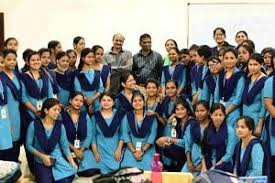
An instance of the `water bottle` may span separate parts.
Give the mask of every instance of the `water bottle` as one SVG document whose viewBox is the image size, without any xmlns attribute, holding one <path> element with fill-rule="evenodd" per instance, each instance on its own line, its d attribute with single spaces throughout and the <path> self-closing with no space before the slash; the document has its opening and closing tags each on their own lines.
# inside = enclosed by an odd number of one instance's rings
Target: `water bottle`
<svg viewBox="0 0 275 183">
<path fill-rule="evenodd" d="M 151 178 L 151 182 L 154 183 L 162 183 L 162 175 L 161 173 L 163 169 L 163 165 L 160 161 L 160 156 L 157 152 L 156 154 L 155 152 L 153 160 L 151 163 L 151 171 L 152 169 Z"/>
</svg>

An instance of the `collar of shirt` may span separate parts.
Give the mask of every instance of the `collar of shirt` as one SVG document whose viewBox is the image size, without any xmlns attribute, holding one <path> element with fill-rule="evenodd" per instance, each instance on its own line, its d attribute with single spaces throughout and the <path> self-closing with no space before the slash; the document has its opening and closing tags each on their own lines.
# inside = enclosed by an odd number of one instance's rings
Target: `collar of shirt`
<svg viewBox="0 0 275 183">
<path fill-rule="evenodd" d="M 139 51 L 138 54 L 145 57 L 148 56 L 153 53 L 153 52 L 152 48 L 149 53 L 147 54 L 149 55 L 143 55 L 142 50 Z"/>
<path fill-rule="evenodd" d="M 110 54 L 118 54 L 113 52 L 113 47 L 107 52 Z M 124 52 L 123 47 L 120 51 L 121 52 L 119 53 Z"/>
</svg>

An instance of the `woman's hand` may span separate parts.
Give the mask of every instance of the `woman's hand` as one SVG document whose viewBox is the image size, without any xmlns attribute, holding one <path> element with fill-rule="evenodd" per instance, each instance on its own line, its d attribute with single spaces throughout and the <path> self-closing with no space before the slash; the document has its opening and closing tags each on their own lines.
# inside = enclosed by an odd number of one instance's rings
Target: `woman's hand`
<svg viewBox="0 0 275 183">
<path fill-rule="evenodd" d="M 156 142 L 159 147 L 164 147 L 167 143 L 167 137 L 160 137 Z"/>
<path fill-rule="evenodd" d="M 98 152 L 94 152 L 94 156 L 97 163 L 100 162 L 101 158 L 99 153 Z"/>
<path fill-rule="evenodd" d="M 41 158 L 43 162 L 43 164 L 47 167 L 51 167 L 52 165 L 52 161 L 51 156 L 43 154 Z"/>
<path fill-rule="evenodd" d="M 74 152 L 76 156 L 77 159 L 81 161 L 82 159 L 83 161 L 83 152 L 77 149 L 75 149 Z"/>
<path fill-rule="evenodd" d="M 121 160 L 121 156 L 122 154 L 121 150 L 119 150 L 117 149 L 114 154 L 114 157 L 116 161 L 120 161 Z"/>
</svg>

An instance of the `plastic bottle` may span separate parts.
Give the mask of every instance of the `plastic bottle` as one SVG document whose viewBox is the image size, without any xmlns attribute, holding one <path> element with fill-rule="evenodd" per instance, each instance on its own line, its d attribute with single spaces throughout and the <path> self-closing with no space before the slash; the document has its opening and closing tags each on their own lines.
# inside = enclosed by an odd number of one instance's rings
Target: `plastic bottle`
<svg viewBox="0 0 275 183">
<path fill-rule="evenodd" d="M 162 175 L 161 173 L 163 169 L 163 165 L 160 161 L 160 156 L 157 152 L 156 154 L 155 152 L 153 160 L 151 163 L 151 171 L 152 169 L 151 178 L 151 182 L 154 183 L 162 183 Z"/>
</svg>

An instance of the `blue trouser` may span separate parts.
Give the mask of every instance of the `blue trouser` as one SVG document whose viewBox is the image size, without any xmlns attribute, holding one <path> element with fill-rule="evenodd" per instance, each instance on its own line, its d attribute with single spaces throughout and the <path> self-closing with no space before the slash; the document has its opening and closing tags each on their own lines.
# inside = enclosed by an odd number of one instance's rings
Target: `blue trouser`
<svg viewBox="0 0 275 183">
<path fill-rule="evenodd" d="M 37 183 L 72 183 L 74 179 L 74 175 L 61 179 L 57 181 L 55 181 L 52 173 L 52 168 L 50 167 L 46 167 L 45 165 L 37 163 L 34 164 L 35 171 L 35 175 Z"/>
<path fill-rule="evenodd" d="M 9 161 L 19 162 L 18 157 L 19 159 L 20 149 L 20 142 L 18 141 L 14 142 L 13 143 L 13 147 L 9 149 L 4 150 L 0 150 L 0 160 Z"/>
</svg>

